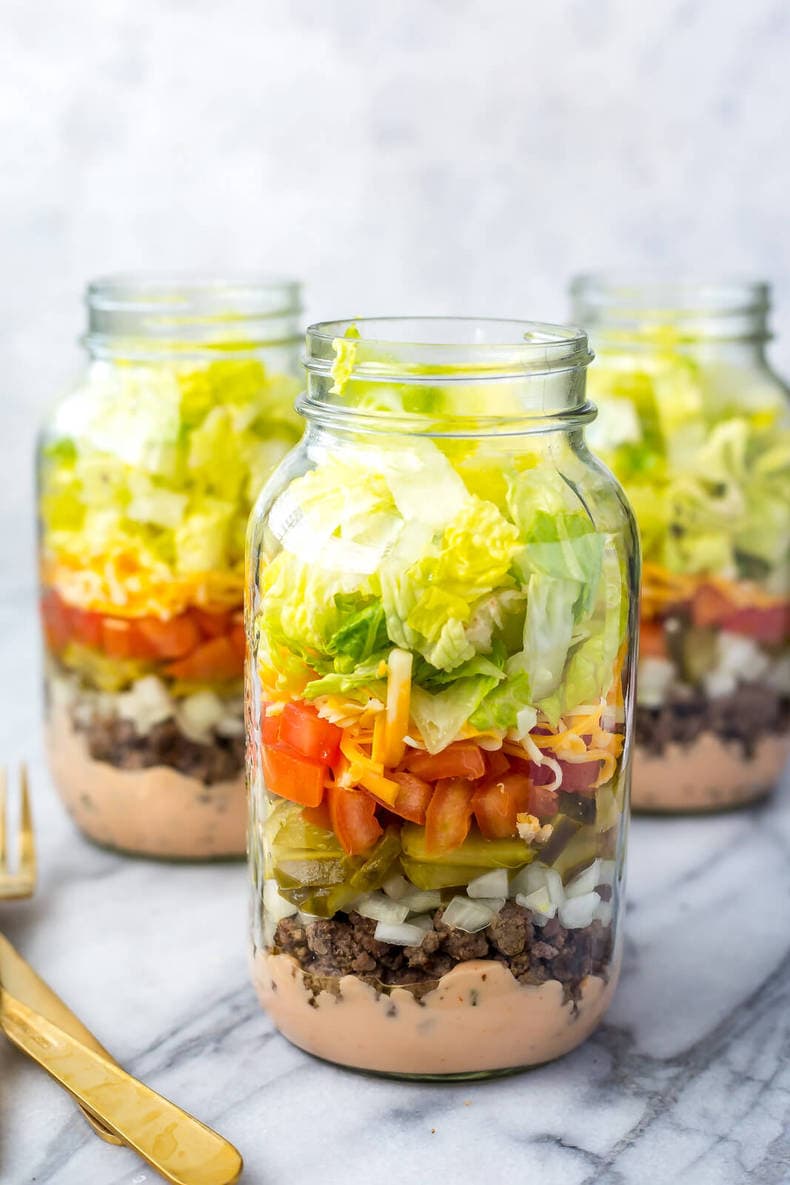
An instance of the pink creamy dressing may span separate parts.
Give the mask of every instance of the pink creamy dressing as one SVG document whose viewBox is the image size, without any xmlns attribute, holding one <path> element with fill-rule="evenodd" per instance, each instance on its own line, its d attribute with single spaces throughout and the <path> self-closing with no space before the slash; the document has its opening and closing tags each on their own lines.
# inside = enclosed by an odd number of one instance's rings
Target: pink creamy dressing
<svg viewBox="0 0 790 1185">
<path fill-rule="evenodd" d="M 790 753 L 790 737 L 766 736 L 758 741 L 753 757 L 745 759 L 740 745 L 725 743 L 710 733 L 704 733 L 693 744 L 682 746 L 670 744 L 660 756 L 645 753 L 637 743 L 635 747 L 631 797 L 632 805 L 637 809 L 674 811 L 714 809 L 747 803 L 766 796 L 777 783 Z"/>
<path fill-rule="evenodd" d="M 192 859 L 244 855 L 246 842 L 247 807 L 244 776 L 206 786 L 201 781 L 162 765 L 138 770 L 125 770 L 92 759 L 81 735 L 73 729 L 65 712 L 57 712 L 47 729 L 47 746 L 50 768 L 63 802 L 79 828 L 95 842 L 142 854 L 167 858 Z"/>
<path fill-rule="evenodd" d="M 436 1075 L 492 1071 L 536 1065 L 557 1058 L 584 1041 L 597 1026 L 610 1003 L 617 981 L 616 963 L 608 981 L 591 975 L 583 980 L 577 1010 L 563 1000 L 563 986 L 557 981 L 523 986 L 497 961 L 475 960 L 462 963 L 441 978 L 436 988 L 417 1001 L 407 989 L 395 987 L 389 995 L 377 995 L 374 989 L 353 975 L 339 980 L 340 996 L 322 990 L 312 1003 L 302 970 L 290 955 L 261 952 L 254 959 L 253 976 L 260 1000 L 284 1036 L 306 1051 L 342 1065 L 395 1074 Z"/>
</svg>

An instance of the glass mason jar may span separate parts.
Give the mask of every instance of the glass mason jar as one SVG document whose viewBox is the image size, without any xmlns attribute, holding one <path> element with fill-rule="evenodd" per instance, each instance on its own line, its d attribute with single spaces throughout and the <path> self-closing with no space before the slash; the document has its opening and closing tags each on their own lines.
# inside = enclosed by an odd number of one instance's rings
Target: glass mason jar
<svg viewBox="0 0 790 1185">
<path fill-rule="evenodd" d="M 790 420 L 786 389 L 770 370 L 764 354 L 769 291 L 765 284 L 623 284 L 589 276 L 573 283 L 575 314 L 591 333 L 599 357 L 588 378 L 600 414 L 588 437 L 589 446 L 611 467 L 629 496 L 641 529 L 643 559 L 642 613 L 633 797 L 635 807 L 663 811 L 695 811 L 744 803 L 766 795 L 777 782 L 790 750 L 788 727 L 790 688 L 788 547 L 790 543 Z"/>
<path fill-rule="evenodd" d="M 294 410 L 299 352 L 299 285 L 290 282 L 123 276 L 98 281 L 88 288 L 87 370 L 71 391 L 57 404 L 42 433 L 38 459 L 41 603 L 45 643 L 46 726 L 49 761 L 56 786 L 75 823 L 92 839 L 111 848 L 161 857 L 191 859 L 242 855 L 245 849 L 247 807 L 243 772 L 244 540 L 249 509 L 272 468 L 299 438 L 302 425 Z"/>
<path fill-rule="evenodd" d="M 329 1061 L 383 1073 L 435 1077 L 491 1074 L 547 1061 L 578 1045 L 596 1027 L 611 999 L 618 973 L 638 557 L 633 519 L 617 484 L 586 450 L 582 430 L 595 414 L 585 399 L 586 336 L 574 328 L 504 321 L 427 319 L 330 322 L 307 331 L 308 390 L 297 405 L 308 422 L 305 438 L 271 478 L 250 518 L 247 695 L 255 984 L 262 1002 L 286 1037 Z"/>
</svg>

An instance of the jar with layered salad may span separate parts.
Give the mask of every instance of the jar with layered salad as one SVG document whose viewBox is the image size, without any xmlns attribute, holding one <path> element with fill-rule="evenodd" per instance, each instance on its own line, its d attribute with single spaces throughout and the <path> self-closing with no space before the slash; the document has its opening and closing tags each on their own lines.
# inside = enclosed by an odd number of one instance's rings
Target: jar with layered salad
<svg viewBox="0 0 790 1185">
<path fill-rule="evenodd" d="M 42 433 L 38 457 L 41 603 L 45 648 L 46 736 L 52 777 L 69 814 L 88 837 L 111 848 L 165 858 L 203 859 L 244 854 L 246 832 L 243 708 L 244 627 L 243 622 L 244 542 L 249 510 L 267 476 L 302 433 L 294 408 L 300 341 L 298 284 L 280 281 L 123 276 L 97 281 L 88 288 L 87 369 L 55 408 Z"/>
<path fill-rule="evenodd" d="M 633 798 L 634 806 L 659 811 L 696 811 L 742 804 L 765 796 L 776 784 L 790 752 L 790 629 L 790 410 L 785 387 L 770 370 L 765 356 L 769 291 L 765 284 L 624 283 L 584 276 L 573 285 L 575 315 L 588 327 L 599 356 L 588 377 L 599 415 L 588 436 L 589 445 L 613 469 L 633 505 L 641 532 L 643 556 L 642 613 Z"/>
<path fill-rule="evenodd" d="M 614 991 L 619 967 L 638 559 L 633 519 L 617 484 L 587 451 L 582 433 L 595 411 L 585 399 L 586 336 L 573 328 L 519 322 L 429 318 L 328 323 L 310 328 L 307 339 L 308 389 L 297 405 L 307 421 L 306 436 L 268 483 L 250 521 L 247 710 L 255 984 L 262 1002 L 285 1037 L 315 1055 L 346 1066 L 401 1076 L 448 1077 L 500 1073 L 555 1059 L 586 1039 L 602 1018 Z"/>
</svg>

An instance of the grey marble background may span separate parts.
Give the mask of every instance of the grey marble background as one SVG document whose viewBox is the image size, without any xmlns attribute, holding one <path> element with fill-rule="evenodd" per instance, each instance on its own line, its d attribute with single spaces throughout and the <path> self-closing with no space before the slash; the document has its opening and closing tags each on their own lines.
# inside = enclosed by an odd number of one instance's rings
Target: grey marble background
<svg viewBox="0 0 790 1185">
<path fill-rule="evenodd" d="M 784 0 L 552 0 L 67 0 L 0 0 L 0 696 L 0 758 L 31 758 L 42 862 L 42 888 L 33 903 L 1 911 L 0 924 L 131 1069 L 220 1127 L 245 1150 L 249 1182 L 476 1184 L 487 1180 L 572 1185 L 783 1185 L 790 1179 L 789 972 L 790 784 L 770 805 L 710 820 L 636 820 L 632 834 L 627 959 L 622 985 L 604 1029 L 569 1059 L 519 1079 L 469 1088 L 397 1086 L 329 1070 L 278 1039 L 254 1001 L 245 966 L 244 868 L 167 869 L 100 853 L 75 836 L 48 784 L 39 743 L 33 576 L 31 450 L 37 420 L 79 362 L 80 292 L 91 275 L 129 268 L 262 269 L 304 277 L 310 318 L 366 313 L 437 312 L 563 318 L 567 277 L 583 267 L 667 265 L 694 272 L 758 274 L 777 286 L 775 362 L 790 373 L 790 151 L 790 5 Z M 0 1050 L 0 1182 L 4 1185 L 112 1185 L 134 1167 L 134 1157 L 97 1142 L 56 1088 L 4 1047 Z"/>
<path fill-rule="evenodd" d="M 3 431 L 0 476 L 1 580 L 26 587 L 32 580 L 30 456 L 35 423 L 79 360 L 73 343 L 82 326 L 81 291 L 89 277 L 109 270 L 158 267 L 263 269 L 302 276 L 308 284 L 309 317 L 428 311 L 562 319 L 566 278 L 579 268 L 665 264 L 694 272 L 759 274 L 776 284 L 777 361 L 790 371 L 790 236 L 788 232 L 790 72 L 790 5 L 784 0 L 552 0 L 148 0 L 0 0 L 0 382 Z"/>
</svg>

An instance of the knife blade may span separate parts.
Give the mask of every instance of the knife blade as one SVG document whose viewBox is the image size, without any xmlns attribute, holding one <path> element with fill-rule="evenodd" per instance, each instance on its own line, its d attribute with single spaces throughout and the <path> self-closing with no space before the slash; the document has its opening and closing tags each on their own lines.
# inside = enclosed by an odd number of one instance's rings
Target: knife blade
<svg viewBox="0 0 790 1185">
<path fill-rule="evenodd" d="M 110 1054 L 90 1031 L 22 957 L 4 935 L 0 933 L 0 983 L 6 987 L 9 993 L 51 1021 L 102 1056 L 114 1061 Z M 117 1135 L 109 1130 L 87 1110 L 81 1107 L 84 1116 L 97 1135 L 109 1143 L 120 1146 L 124 1143 Z"/>
</svg>

